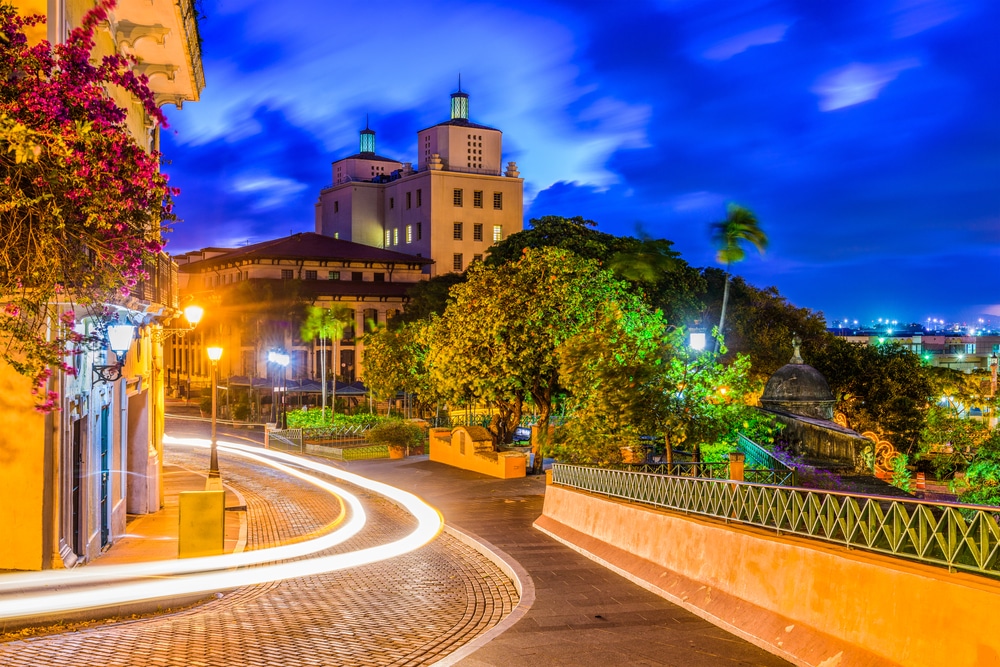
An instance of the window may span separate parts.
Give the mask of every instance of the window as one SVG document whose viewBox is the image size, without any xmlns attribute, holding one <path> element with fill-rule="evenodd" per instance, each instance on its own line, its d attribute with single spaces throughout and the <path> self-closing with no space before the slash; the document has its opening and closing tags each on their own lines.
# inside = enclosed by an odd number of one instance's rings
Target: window
<svg viewBox="0 0 1000 667">
<path fill-rule="evenodd" d="M 377 272 L 373 274 L 373 281 L 376 282 L 385 282 L 385 273 L 383 272 Z"/>
<path fill-rule="evenodd" d="M 460 252 L 453 255 L 453 271 L 461 272 L 463 268 L 463 256 Z"/>
<path fill-rule="evenodd" d="M 329 271 L 328 274 L 328 279 L 331 280 L 340 280 L 340 272 L 338 271 Z"/>
<path fill-rule="evenodd" d="M 459 222 L 455 222 L 453 226 L 453 240 L 463 240 L 463 223 Z"/>
<path fill-rule="evenodd" d="M 493 192 L 493 208 L 496 210 L 502 210 L 503 194 L 502 192 Z"/>
<path fill-rule="evenodd" d="M 405 241 L 407 244 L 412 243 L 413 239 L 413 226 L 409 224 L 405 226 Z"/>
<path fill-rule="evenodd" d="M 359 282 L 363 280 L 363 273 L 359 271 L 354 271 L 351 275 L 351 280 L 357 282 Z"/>
<path fill-rule="evenodd" d="M 281 276 L 282 280 L 289 280 L 293 279 L 294 275 L 293 270 L 289 269 L 281 269 Z"/>
<path fill-rule="evenodd" d="M 344 345 L 353 345 L 355 336 L 354 324 L 351 321 L 343 330 L 341 344 Z M 342 362 L 343 362 L 344 356 L 342 352 L 341 355 Z"/>
<path fill-rule="evenodd" d="M 502 229 L 502 225 L 493 225 L 493 241 L 496 242 L 503 240 Z"/>
<path fill-rule="evenodd" d="M 395 228 L 391 231 L 393 231 L 393 245 L 398 245 L 399 243 L 399 228 Z"/>
<path fill-rule="evenodd" d="M 315 270 L 305 270 L 305 280 L 316 280 L 318 277 L 318 272 Z"/>
<path fill-rule="evenodd" d="M 387 229 L 385 231 L 385 247 L 389 247 L 391 244 L 391 230 Z"/>
<path fill-rule="evenodd" d="M 378 312 L 376 309 L 365 309 L 363 312 L 363 330 L 365 334 L 370 334 L 377 328 L 379 323 Z"/>
<path fill-rule="evenodd" d="M 474 226 L 474 232 L 473 241 L 483 241 L 483 225 L 480 223 L 475 223 Z"/>
<path fill-rule="evenodd" d="M 473 257 L 473 261 L 474 263 L 479 262 L 481 262 L 483 258 L 483 254 L 475 254 Z"/>
<path fill-rule="evenodd" d="M 416 193 L 416 205 L 418 208 L 421 207 L 422 203 L 422 190 L 417 188 Z"/>
<path fill-rule="evenodd" d="M 483 208 L 483 191 L 474 191 L 473 204 L 475 208 Z"/>
<path fill-rule="evenodd" d="M 406 199 L 406 209 L 410 209 L 411 207 L 412 194 L 411 192 L 407 192 L 405 197 Z"/>
<path fill-rule="evenodd" d="M 421 240 L 422 238 L 422 223 L 418 222 L 417 224 L 416 222 L 416 236 L 417 240 Z"/>
<path fill-rule="evenodd" d="M 391 196 L 389 201 L 390 205 L 389 208 L 392 209 L 394 208 L 394 198 L 392 197 Z"/>
<path fill-rule="evenodd" d="M 463 206 L 463 189 L 454 189 L 453 194 L 453 200 L 454 206 L 459 207 Z"/>
<path fill-rule="evenodd" d="M 339 201 L 334 201 L 334 213 L 338 213 L 339 211 Z"/>
</svg>

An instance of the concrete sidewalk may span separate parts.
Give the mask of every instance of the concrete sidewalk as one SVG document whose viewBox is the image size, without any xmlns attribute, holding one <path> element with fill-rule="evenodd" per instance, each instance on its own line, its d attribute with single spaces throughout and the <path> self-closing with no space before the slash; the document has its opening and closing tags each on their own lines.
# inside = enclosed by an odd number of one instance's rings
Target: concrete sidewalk
<svg viewBox="0 0 1000 667">
<path fill-rule="evenodd" d="M 178 466 L 165 465 L 163 478 L 164 492 L 164 507 L 155 513 L 143 515 L 129 515 L 126 526 L 126 535 L 120 538 L 87 567 L 174 559 L 178 558 L 179 496 L 181 492 L 205 490 L 207 473 L 184 469 Z M 245 502 L 239 492 L 231 487 L 225 486 L 225 553 L 242 552 L 246 544 L 247 528 Z"/>
</svg>

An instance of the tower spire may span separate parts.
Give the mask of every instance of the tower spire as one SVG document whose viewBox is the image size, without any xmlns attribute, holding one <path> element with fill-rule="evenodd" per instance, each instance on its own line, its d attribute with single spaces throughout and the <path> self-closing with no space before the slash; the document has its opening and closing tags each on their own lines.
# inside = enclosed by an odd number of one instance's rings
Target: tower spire
<svg viewBox="0 0 1000 667">
<path fill-rule="evenodd" d="M 375 153 L 375 132 L 369 128 L 369 118 L 366 112 L 366 128 L 360 132 L 360 153 Z"/>
<path fill-rule="evenodd" d="M 459 82 L 458 91 L 451 94 L 451 120 L 459 119 L 468 120 L 469 116 L 469 95 L 461 90 L 461 75 L 459 72 Z"/>
</svg>

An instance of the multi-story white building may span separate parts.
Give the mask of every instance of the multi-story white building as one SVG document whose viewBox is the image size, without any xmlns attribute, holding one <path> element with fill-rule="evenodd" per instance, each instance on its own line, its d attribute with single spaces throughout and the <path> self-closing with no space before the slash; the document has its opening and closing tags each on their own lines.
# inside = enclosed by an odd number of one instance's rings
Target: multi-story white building
<svg viewBox="0 0 1000 667">
<path fill-rule="evenodd" d="M 316 205 L 315 232 L 328 236 L 432 259 L 436 263 L 425 268 L 433 274 L 464 271 L 471 263 L 482 259 L 490 245 L 523 228 L 523 183 L 515 163 L 510 161 L 502 172 L 502 131 L 469 121 L 469 95 L 461 90 L 451 95 L 451 119 L 418 132 L 418 167 L 376 154 L 375 132 L 367 127 L 360 134 L 360 152 L 332 163 L 333 183 L 322 190 Z"/>
</svg>

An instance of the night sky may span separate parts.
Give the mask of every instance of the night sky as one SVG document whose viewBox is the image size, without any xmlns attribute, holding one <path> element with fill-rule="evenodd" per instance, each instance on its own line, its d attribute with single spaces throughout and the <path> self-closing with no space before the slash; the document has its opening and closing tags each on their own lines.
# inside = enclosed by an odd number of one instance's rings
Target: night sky
<svg viewBox="0 0 1000 667">
<path fill-rule="evenodd" d="M 1000 7 L 996 0 L 706 0 L 519 2 L 367 2 L 316 0 L 204 0 L 201 25 L 206 86 L 201 101 L 169 112 L 162 145 L 173 184 L 182 188 L 168 251 L 176 253 L 211 245 L 229 246 L 314 229 L 314 205 L 320 188 L 331 182 L 330 162 L 358 150 L 358 136 L 368 113 L 380 155 L 417 163 L 416 131 L 447 119 L 459 72 L 470 98 L 470 119 L 504 131 L 504 162 L 515 160 L 525 181 L 525 220 L 547 214 L 593 218 L 604 232 L 667 237 L 693 266 L 714 264 L 708 225 L 724 217 L 727 201 L 753 209 L 772 243 L 764 258 L 753 254 L 734 270 L 758 286 L 776 285 L 794 304 L 823 311 L 829 322 L 842 318 L 1000 320 Z"/>
</svg>

